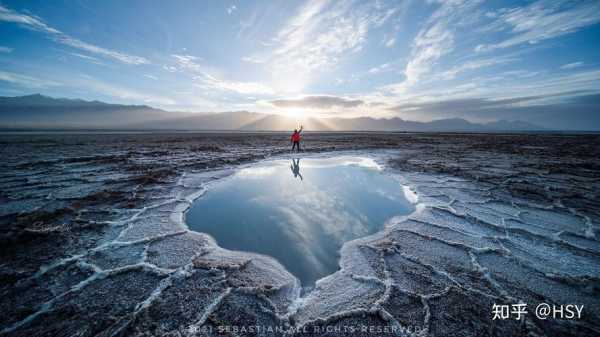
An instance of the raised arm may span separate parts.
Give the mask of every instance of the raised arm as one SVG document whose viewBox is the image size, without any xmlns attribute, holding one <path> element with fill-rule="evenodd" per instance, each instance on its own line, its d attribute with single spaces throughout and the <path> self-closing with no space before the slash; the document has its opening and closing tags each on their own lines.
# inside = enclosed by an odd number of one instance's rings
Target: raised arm
<svg viewBox="0 0 600 337">
<path fill-rule="evenodd" d="M 303 126 L 301 125 L 299 130 L 298 133 L 302 132 L 303 128 Z"/>
</svg>

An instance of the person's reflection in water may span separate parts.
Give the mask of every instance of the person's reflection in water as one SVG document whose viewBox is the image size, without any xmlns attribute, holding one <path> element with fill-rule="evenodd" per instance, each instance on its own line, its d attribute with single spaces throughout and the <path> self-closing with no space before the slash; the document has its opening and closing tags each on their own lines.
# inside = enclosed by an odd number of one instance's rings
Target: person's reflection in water
<svg viewBox="0 0 600 337">
<path fill-rule="evenodd" d="M 300 177 L 301 180 L 303 180 L 303 178 L 301 174 L 300 173 L 300 168 L 299 164 L 300 160 L 299 158 L 297 159 L 292 159 L 292 163 L 290 166 L 290 167 L 295 178 Z"/>
</svg>

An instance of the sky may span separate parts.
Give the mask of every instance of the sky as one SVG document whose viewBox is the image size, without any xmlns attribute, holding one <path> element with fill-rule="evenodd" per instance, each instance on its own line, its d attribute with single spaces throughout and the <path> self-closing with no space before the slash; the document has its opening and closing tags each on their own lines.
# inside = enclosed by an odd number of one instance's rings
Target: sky
<svg viewBox="0 0 600 337">
<path fill-rule="evenodd" d="M 99 100 L 113 103 L 144 104 L 171 111 L 212 112 L 242 110 L 298 116 L 339 117 L 398 117 L 409 120 L 426 121 L 444 118 L 464 118 L 474 122 L 485 122 L 503 119 L 528 121 L 546 127 L 600 129 L 600 1 L 545 0 L 529 1 L 408 0 L 384 1 L 125 1 L 0 1 L 0 96 L 13 96 L 40 93 L 50 96 Z"/>
</svg>

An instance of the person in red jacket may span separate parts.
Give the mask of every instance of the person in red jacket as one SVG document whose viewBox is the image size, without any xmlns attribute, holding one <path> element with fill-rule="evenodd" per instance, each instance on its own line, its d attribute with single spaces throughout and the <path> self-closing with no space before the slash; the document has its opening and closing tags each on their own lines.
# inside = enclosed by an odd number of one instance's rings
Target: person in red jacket
<svg viewBox="0 0 600 337">
<path fill-rule="evenodd" d="M 296 147 L 297 149 L 297 151 L 300 152 L 300 142 L 301 138 L 300 134 L 303 128 L 303 126 L 301 126 L 299 130 L 297 129 L 294 130 L 294 132 L 291 137 L 292 147 L 292 153 Z"/>
</svg>

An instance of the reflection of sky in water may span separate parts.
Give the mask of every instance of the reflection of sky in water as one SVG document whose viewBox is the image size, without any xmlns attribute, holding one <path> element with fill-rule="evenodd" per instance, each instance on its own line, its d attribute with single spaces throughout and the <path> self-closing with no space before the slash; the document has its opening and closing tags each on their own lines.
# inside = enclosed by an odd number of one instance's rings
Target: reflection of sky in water
<svg viewBox="0 0 600 337">
<path fill-rule="evenodd" d="M 404 190 L 397 181 L 381 173 L 379 167 L 371 160 L 363 158 L 343 157 L 326 159 L 277 160 L 241 170 L 232 176 L 213 185 L 206 194 L 195 202 L 187 214 L 187 222 L 191 229 L 211 234 L 222 247 L 234 250 L 257 252 L 275 257 L 305 285 L 313 285 L 316 280 L 333 272 L 338 269 L 339 250 L 344 242 L 374 233 L 383 227 L 384 222 L 393 216 L 407 214 L 413 211 L 413 205 L 407 201 Z"/>
</svg>

